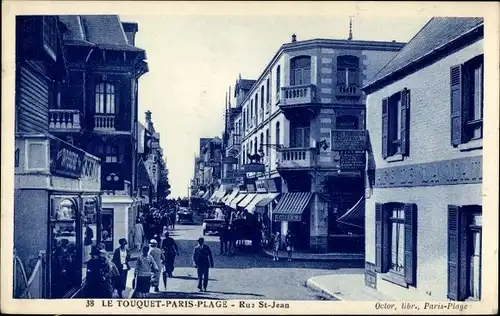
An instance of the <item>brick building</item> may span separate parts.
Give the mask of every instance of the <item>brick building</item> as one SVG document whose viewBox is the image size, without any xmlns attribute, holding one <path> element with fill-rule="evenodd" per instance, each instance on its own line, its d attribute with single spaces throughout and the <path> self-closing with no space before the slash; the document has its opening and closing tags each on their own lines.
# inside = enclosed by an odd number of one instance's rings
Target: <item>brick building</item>
<svg viewBox="0 0 500 316">
<path fill-rule="evenodd" d="M 369 139 L 366 198 L 366 284 L 400 300 L 447 300 L 481 299 L 482 134 L 483 106 L 483 18 L 432 18 L 409 42 L 363 89 L 367 94 L 367 127 Z"/>
</svg>

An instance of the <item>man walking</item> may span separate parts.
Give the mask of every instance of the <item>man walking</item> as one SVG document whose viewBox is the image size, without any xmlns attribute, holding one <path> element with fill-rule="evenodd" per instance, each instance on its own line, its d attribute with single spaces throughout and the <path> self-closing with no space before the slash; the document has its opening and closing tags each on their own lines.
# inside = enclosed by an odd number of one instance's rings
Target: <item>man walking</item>
<svg viewBox="0 0 500 316">
<path fill-rule="evenodd" d="M 198 240 L 198 245 L 194 248 L 193 257 L 193 263 L 197 270 L 198 280 L 198 289 L 201 291 L 207 291 L 208 280 L 209 276 L 209 268 L 213 268 L 214 266 L 212 254 L 209 246 L 204 244 L 204 237 L 199 237 Z"/>
</svg>

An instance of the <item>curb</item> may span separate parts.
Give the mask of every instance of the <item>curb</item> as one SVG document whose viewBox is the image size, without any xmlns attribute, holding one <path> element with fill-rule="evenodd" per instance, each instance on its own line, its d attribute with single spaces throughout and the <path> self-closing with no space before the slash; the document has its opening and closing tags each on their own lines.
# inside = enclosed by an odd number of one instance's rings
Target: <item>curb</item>
<svg viewBox="0 0 500 316">
<path fill-rule="evenodd" d="M 344 301 L 344 299 L 342 296 L 338 295 L 327 289 L 326 289 L 313 280 L 312 279 L 314 278 L 310 278 L 305 282 L 305 286 L 310 289 L 314 291 L 319 292 L 340 301 Z"/>
<path fill-rule="evenodd" d="M 302 258 L 292 257 L 294 262 L 295 261 L 308 261 L 323 262 L 344 261 L 364 261 L 364 256 L 359 258 L 348 256 L 338 256 L 340 257 L 332 258 Z M 272 252 L 266 249 L 262 249 L 262 252 L 269 257 L 273 256 Z M 284 251 L 280 251 L 279 255 L 279 259 L 282 260 L 287 260 L 287 256 L 280 254 Z"/>
</svg>

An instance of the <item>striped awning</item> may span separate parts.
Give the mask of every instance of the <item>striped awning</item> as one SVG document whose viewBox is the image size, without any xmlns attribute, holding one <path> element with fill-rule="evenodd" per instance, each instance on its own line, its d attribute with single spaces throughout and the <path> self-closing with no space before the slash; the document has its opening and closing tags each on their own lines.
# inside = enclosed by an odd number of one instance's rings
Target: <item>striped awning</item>
<svg viewBox="0 0 500 316">
<path fill-rule="evenodd" d="M 267 194 L 265 193 L 257 193 L 255 196 L 246 207 L 246 209 L 249 213 L 253 213 L 255 209 L 257 203 L 262 200 L 266 198 Z"/>
<path fill-rule="evenodd" d="M 245 193 L 239 193 L 234 199 L 229 202 L 229 206 L 234 209 L 236 209 L 239 202 L 240 202 L 245 198 L 247 194 Z"/>
<path fill-rule="evenodd" d="M 234 199 L 239 192 L 239 189 L 237 188 L 233 188 L 233 191 L 228 195 L 223 198 L 222 201 L 224 204 L 228 205 L 231 200 Z"/>
<path fill-rule="evenodd" d="M 248 195 L 237 204 L 238 207 L 246 208 L 250 203 L 257 195 L 257 193 L 249 193 L 251 194 L 246 194 Z"/>
<path fill-rule="evenodd" d="M 217 191 L 216 190 L 210 198 L 209 201 L 212 202 L 219 202 L 221 198 L 225 196 L 226 191 L 221 187 Z"/>
<path fill-rule="evenodd" d="M 267 207 L 273 200 L 277 199 L 280 194 L 281 193 L 267 193 L 264 198 L 258 201 L 255 205 L 255 212 L 259 213 L 263 213 L 265 212 Z"/>
<path fill-rule="evenodd" d="M 301 221 L 301 216 L 304 211 L 307 207 L 312 197 L 313 193 L 311 192 L 291 192 L 287 193 L 284 193 L 281 199 L 273 212 L 273 221 Z"/>
<path fill-rule="evenodd" d="M 362 197 L 360 199 L 355 205 L 339 218 L 336 220 L 341 223 L 358 227 L 364 227 L 365 209 L 365 199 L 366 198 Z"/>
<path fill-rule="evenodd" d="M 209 197 L 209 191 L 207 191 L 202 197 L 202 199 L 208 199 Z"/>
</svg>

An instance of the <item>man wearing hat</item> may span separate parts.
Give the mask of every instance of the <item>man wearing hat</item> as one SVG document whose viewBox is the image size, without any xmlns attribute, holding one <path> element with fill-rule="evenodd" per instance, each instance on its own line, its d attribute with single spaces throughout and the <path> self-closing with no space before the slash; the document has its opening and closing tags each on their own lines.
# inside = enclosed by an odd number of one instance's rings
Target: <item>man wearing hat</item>
<svg viewBox="0 0 500 316">
<path fill-rule="evenodd" d="M 158 248 L 158 243 L 156 239 L 151 239 L 150 242 L 150 246 L 149 255 L 153 258 L 155 262 L 158 267 L 158 270 L 154 272 L 152 283 L 155 289 L 155 292 L 159 292 L 159 283 L 162 267 L 162 261 L 164 261 L 164 258 L 163 253 L 159 247 Z"/>
<path fill-rule="evenodd" d="M 208 245 L 204 244 L 204 238 L 199 236 L 198 241 L 198 245 L 194 248 L 193 257 L 193 261 L 194 265 L 197 269 L 198 281 L 198 289 L 201 291 L 207 291 L 208 280 L 209 276 L 209 269 L 214 267 L 213 259 L 211 251 Z"/>
</svg>

